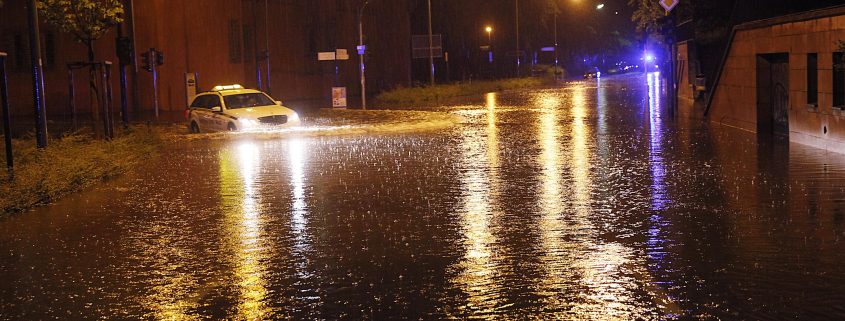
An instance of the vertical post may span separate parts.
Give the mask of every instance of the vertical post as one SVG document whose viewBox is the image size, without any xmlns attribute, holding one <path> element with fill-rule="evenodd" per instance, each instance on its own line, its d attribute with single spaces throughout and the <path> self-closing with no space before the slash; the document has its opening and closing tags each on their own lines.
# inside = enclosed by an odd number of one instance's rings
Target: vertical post
<svg viewBox="0 0 845 321">
<path fill-rule="evenodd" d="M 140 104 L 139 100 L 140 94 L 140 90 L 138 84 L 138 70 L 136 44 L 135 34 L 136 34 L 134 11 L 134 0 L 126 0 L 125 15 L 128 26 L 128 36 L 130 39 L 132 56 L 129 63 L 131 64 L 130 74 L 133 81 L 131 82 L 132 90 L 132 100 L 133 112 L 138 113 Z"/>
<path fill-rule="evenodd" d="M 519 28 L 519 0 L 515 0 L 515 7 L 516 29 L 516 74 L 518 78 L 520 76 L 521 58 L 520 51 Z"/>
<path fill-rule="evenodd" d="M 158 82 L 157 65 L 155 60 L 156 52 L 155 48 L 150 48 L 149 54 L 150 64 L 152 72 L 153 80 L 153 96 L 155 116 L 156 122 L 160 121 L 159 120 L 159 109 L 158 86 Z"/>
<path fill-rule="evenodd" d="M 2 101 L 2 109 L 3 125 L 5 145 L 6 159 L 7 170 L 11 172 L 13 168 L 13 155 L 11 133 L 10 114 L 8 98 L 7 83 L 5 64 L 7 54 L 3 52 L 0 52 L 0 101 Z"/>
<path fill-rule="evenodd" d="M 117 24 L 117 34 L 116 38 L 119 61 L 118 62 L 120 82 L 121 119 L 125 130 L 128 126 L 129 119 L 128 112 L 128 95 L 126 66 L 130 64 L 127 58 L 131 58 L 131 48 L 126 48 L 129 44 L 128 38 L 123 35 L 123 23 Z"/>
<path fill-rule="evenodd" d="M 68 90 L 69 96 L 68 104 L 69 110 L 71 114 L 72 120 L 72 125 L 74 130 L 78 130 L 78 122 L 76 110 L 75 97 L 74 71 L 75 66 L 72 64 L 68 64 Z"/>
<path fill-rule="evenodd" d="M 266 72 L 266 76 L 265 91 L 272 96 L 271 83 L 271 69 L 270 46 L 269 19 L 269 7 L 268 0 L 265 0 L 264 16 L 265 24 L 265 46 Z"/>
<path fill-rule="evenodd" d="M 104 85 L 105 101 L 106 115 L 105 113 L 107 127 L 106 128 L 107 136 L 110 140 L 114 138 L 114 120 L 113 113 L 114 115 L 113 105 L 113 89 L 111 81 L 111 72 L 112 62 L 108 61 L 104 61 Z"/>
<path fill-rule="evenodd" d="M 47 147 L 46 108 L 44 100 L 44 92 L 43 71 L 41 54 L 40 35 L 37 9 L 35 0 L 28 0 L 28 16 L 29 32 L 30 54 L 32 70 L 34 104 L 36 137 L 37 148 L 42 149 Z"/>
<path fill-rule="evenodd" d="M 253 49 L 252 52 L 255 62 L 255 69 L 257 85 L 257 90 L 263 90 L 262 80 L 261 63 L 262 56 L 259 52 L 258 35 L 257 37 L 258 31 L 258 13 L 257 15 L 258 7 L 258 0 L 253 0 L 251 6 L 252 4 L 252 28 L 251 33 Z"/>
<path fill-rule="evenodd" d="M 554 17 L 554 68 L 553 72 L 554 74 L 554 78 L 557 82 L 558 78 L 558 73 L 557 75 L 559 62 L 558 45 L 559 47 L 558 40 L 558 13 L 556 10 Z"/>
<path fill-rule="evenodd" d="M 363 13 L 368 1 L 364 1 L 364 3 L 359 11 L 359 50 L 359 71 L 360 75 L 361 95 L 361 99 L 362 109 L 366 110 L 367 108 L 366 88 L 365 67 L 365 58 L 366 50 L 364 46 L 363 23 Z M 360 48 L 364 48 L 363 51 Z"/>
<path fill-rule="evenodd" d="M 432 19 L 431 0 L 428 0 L 428 22 L 429 44 L 429 51 L 430 73 L 430 84 L 435 86 L 435 74 L 434 55 L 433 42 L 432 23 Z"/>
</svg>

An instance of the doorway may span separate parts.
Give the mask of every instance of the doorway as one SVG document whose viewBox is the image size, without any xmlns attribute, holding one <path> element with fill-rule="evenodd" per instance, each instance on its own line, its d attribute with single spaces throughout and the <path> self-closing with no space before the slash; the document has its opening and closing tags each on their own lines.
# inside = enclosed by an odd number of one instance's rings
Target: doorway
<svg viewBox="0 0 845 321">
<path fill-rule="evenodd" d="M 788 117 L 789 109 L 789 57 L 788 53 L 772 54 L 758 55 L 756 68 L 757 78 L 757 128 L 759 134 L 768 136 L 772 135 L 777 136 L 789 136 L 789 121 Z"/>
</svg>

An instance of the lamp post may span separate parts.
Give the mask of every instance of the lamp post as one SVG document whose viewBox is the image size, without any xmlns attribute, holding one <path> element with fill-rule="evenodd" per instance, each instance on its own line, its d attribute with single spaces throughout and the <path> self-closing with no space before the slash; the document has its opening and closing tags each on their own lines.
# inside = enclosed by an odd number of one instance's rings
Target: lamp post
<svg viewBox="0 0 845 321">
<path fill-rule="evenodd" d="M 432 23 L 432 19 L 431 0 L 427 0 L 428 8 L 428 25 L 429 47 L 429 52 L 430 74 L 430 83 L 432 86 L 435 85 L 435 74 L 434 55 L 433 42 Z"/>
<path fill-rule="evenodd" d="M 520 52 L 519 29 L 519 0 L 515 0 L 515 6 L 516 40 L 516 74 L 518 78 L 520 76 L 520 72 L 521 58 Z"/>
<path fill-rule="evenodd" d="M 493 28 L 489 26 L 488 25 L 485 29 L 486 32 L 488 36 L 488 45 L 492 45 L 492 34 Z"/>
<path fill-rule="evenodd" d="M 360 86 L 361 84 L 361 99 L 362 109 L 367 110 L 366 93 L 365 63 L 364 56 L 366 52 L 366 48 L 364 46 L 363 23 L 363 14 L 366 7 L 370 0 L 365 0 L 362 5 L 358 13 L 359 25 L 359 44 L 358 48 L 359 60 Z"/>
</svg>

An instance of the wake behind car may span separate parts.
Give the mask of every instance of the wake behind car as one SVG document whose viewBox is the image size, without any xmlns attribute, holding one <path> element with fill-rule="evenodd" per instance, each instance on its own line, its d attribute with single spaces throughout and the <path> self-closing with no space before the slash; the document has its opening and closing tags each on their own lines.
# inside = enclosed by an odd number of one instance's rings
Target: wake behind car
<svg viewBox="0 0 845 321">
<path fill-rule="evenodd" d="M 216 86 L 212 91 L 199 94 L 195 97 L 186 111 L 186 117 L 190 131 L 194 133 L 222 131 L 238 131 L 272 129 L 292 127 L 301 125 L 301 121 L 297 113 L 293 110 L 283 106 L 280 101 L 275 101 L 266 94 L 258 90 L 246 89 L 239 85 L 232 85 L 228 86 Z"/>
</svg>

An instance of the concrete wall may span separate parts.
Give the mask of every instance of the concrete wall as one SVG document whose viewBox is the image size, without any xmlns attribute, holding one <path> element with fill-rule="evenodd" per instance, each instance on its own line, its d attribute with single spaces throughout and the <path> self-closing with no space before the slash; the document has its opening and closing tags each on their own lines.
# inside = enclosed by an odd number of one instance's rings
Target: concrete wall
<svg viewBox="0 0 845 321">
<path fill-rule="evenodd" d="M 680 64 L 683 68 L 679 70 L 680 74 L 680 81 L 678 84 L 678 94 L 679 98 L 689 101 L 693 101 L 694 97 L 693 87 L 691 83 L 690 66 L 691 62 L 689 42 L 686 41 L 676 44 L 677 47 L 678 61 L 684 63 Z M 692 75 L 693 79 L 695 75 Z"/>
<path fill-rule="evenodd" d="M 841 152 L 845 152 L 845 113 L 832 107 L 833 93 L 833 54 L 836 40 L 845 39 L 845 16 L 834 16 L 801 21 L 783 23 L 753 28 L 737 30 L 727 60 L 724 65 L 718 86 L 715 90 L 709 116 L 711 121 L 755 132 L 757 128 L 757 112 L 756 63 L 757 55 L 777 53 L 789 53 L 789 117 L 790 137 L 792 141 Z M 818 108 L 810 108 L 807 104 L 807 53 L 818 53 Z"/>
<path fill-rule="evenodd" d="M 257 84 L 255 53 L 266 49 L 268 30 L 271 59 L 271 89 L 274 97 L 284 101 L 319 100 L 327 98 L 335 80 L 333 63 L 317 62 L 317 51 L 331 51 L 338 48 L 349 49 L 350 60 L 339 63 L 341 84 L 347 86 L 351 102 L 359 93 L 358 57 L 354 49 L 358 42 L 357 1 L 316 0 L 304 1 L 216 0 L 135 0 L 136 56 L 153 47 L 165 53 L 165 64 L 159 68 L 159 96 L 163 112 L 184 110 L 186 101 L 185 73 L 198 73 L 198 88 L 207 90 L 215 85 L 238 83 L 255 88 Z M 386 88 L 410 85 L 410 9 L 407 1 L 386 1 L 368 7 L 364 16 L 366 41 L 369 46 L 367 76 L 370 95 Z M 15 116 L 30 116 L 32 108 L 32 88 L 29 62 L 27 24 L 24 0 L 7 0 L 0 12 L 0 50 L 12 55 L 8 63 L 12 111 Z M 53 39 L 52 61 L 45 70 L 45 85 L 48 120 L 68 113 L 67 62 L 86 60 L 85 47 L 51 26 L 42 23 L 42 43 L 48 35 Z M 149 113 L 152 108 L 152 76 L 139 67 L 135 78 L 130 71 L 129 82 L 137 81 L 138 91 L 137 104 L 129 109 L 136 113 Z M 96 43 L 96 59 L 117 62 L 115 51 L 115 29 Z M 77 105 L 87 111 L 88 99 L 85 84 L 87 73 L 81 72 L 78 79 Z M 230 60 L 230 27 L 236 26 L 240 44 L 240 59 Z M 117 74 L 115 69 L 114 82 L 115 98 L 119 97 Z M 266 78 L 266 64 L 262 63 L 262 75 Z"/>
</svg>

